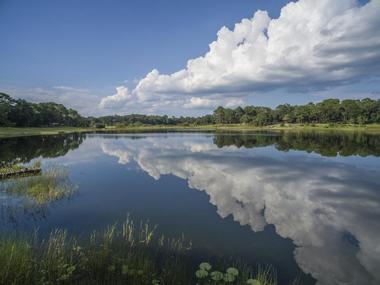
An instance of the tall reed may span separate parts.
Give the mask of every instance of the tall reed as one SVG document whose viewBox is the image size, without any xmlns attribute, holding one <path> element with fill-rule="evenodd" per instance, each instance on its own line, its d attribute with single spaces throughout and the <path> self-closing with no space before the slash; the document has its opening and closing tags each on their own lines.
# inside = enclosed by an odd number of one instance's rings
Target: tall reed
<svg viewBox="0 0 380 285">
<path fill-rule="evenodd" d="M 148 284 L 194 284 L 198 282 L 205 284 L 202 279 L 197 281 L 198 275 L 194 274 L 196 270 L 191 242 L 185 239 L 183 235 L 178 238 L 168 238 L 158 233 L 158 228 L 147 221 L 135 223 L 129 215 L 124 222 L 111 224 L 103 230 L 80 236 L 71 235 L 65 230 L 59 229 L 53 230 L 47 238 L 41 240 L 35 232 L 29 238 L 17 236 L 0 238 L 0 284 L 31 284 L 129 284 L 133 285 Z M 209 284 L 244 284 L 254 277 L 252 270 L 247 267 L 236 264 L 236 268 L 228 268 L 223 278 L 223 283 L 206 283 Z M 255 284 L 276 285 L 274 271 L 260 270 L 254 280 Z M 210 271 L 209 277 L 215 278 L 219 275 Z M 239 272 L 239 277 L 235 272 Z"/>
</svg>

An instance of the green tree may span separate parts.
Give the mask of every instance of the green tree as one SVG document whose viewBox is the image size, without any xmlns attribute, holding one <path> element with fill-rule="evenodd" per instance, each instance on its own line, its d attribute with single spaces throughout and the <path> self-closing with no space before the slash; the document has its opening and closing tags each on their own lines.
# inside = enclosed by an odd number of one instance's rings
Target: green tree
<svg viewBox="0 0 380 285">
<path fill-rule="evenodd" d="M 340 107 L 340 103 L 339 99 L 326 99 L 316 105 L 317 109 L 318 109 L 319 121 L 324 123 L 337 122 L 341 120 Z"/>
<path fill-rule="evenodd" d="M 220 124 L 224 123 L 225 121 L 225 109 L 223 107 L 219 106 L 216 110 L 215 109 L 213 114 L 214 116 L 215 123 Z"/>
<path fill-rule="evenodd" d="M 4 93 L 0 93 L 0 126 L 8 126 L 10 123 L 8 119 L 9 113 L 11 112 L 13 101 L 10 96 Z"/>
<path fill-rule="evenodd" d="M 348 100 L 343 100 L 341 103 L 341 108 L 340 108 L 342 115 L 342 121 L 345 123 L 356 123 L 361 112 L 360 106 L 360 102 L 358 100 L 346 99 Z"/>
</svg>

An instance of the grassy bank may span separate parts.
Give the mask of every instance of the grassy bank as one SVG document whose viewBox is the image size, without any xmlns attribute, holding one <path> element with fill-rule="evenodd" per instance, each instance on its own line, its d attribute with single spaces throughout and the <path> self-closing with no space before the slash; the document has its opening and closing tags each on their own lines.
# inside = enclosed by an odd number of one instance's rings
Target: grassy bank
<svg viewBox="0 0 380 285">
<path fill-rule="evenodd" d="M 109 126 L 105 128 L 98 129 L 92 128 L 72 128 L 68 127 L 52 128 L 0 128 L 0 138 L 42 135 L 54 135 L 58 134 L 96 132 L 100 133 L 105 132 L 117 132 L 121 133 L 136 132 L 169 132 L 198 131 L 263 131 L 267 130 L 286 131 L 309 131 L 307 130 L 324 131 L 328 130 L 335 131 L 359 131 L 371 133 L 380 133 L 380 124 L 361 125 L 347 124 L 315 124 L 311 125 L 295 124 L 290 124 L 280 125 L 280 124 L 264 126 L 258 126 L 242 124 L 217 124 L 213 125 L 205 125 L 195 126 L 175 125 L 171 126 L 165 125 L 153 125 L 133 126 L 117 127 Z"/>
<path fill-rule="evenodd" d="M 115 127 L 108 127 L 97 131 L 102 132 L 143 132 L 166 131 L 214 131 L 218 132 L 219 131 L 264 131 L 269 130 L 282 131 L 306 131 L 310 130 L 323 131 L 329 130 L 338 131 L 358 131 L 376 133 L 380 133 L 380 124 L 363 125 L 343 124 L 315 124 L 311 125 L 295 124 L 280 124 L 264 126 L 257 126 L 245 124 L 217 124 L 213 125 L 187 126 L 180 125 L 176 126 L 165 126 L 161 125 L 153 126 L 137 126 Z"/>
<path fill-rule="evenodd" d="M 11 127 L 13 128 L 7 127 L 1 127 L 0 130 L 0 138 L 19 137 L 25 136 L 46 135 L 50 135 L 63 134 L 72 133 L 89 132 L 94 130 L 95 129 L 90 128 L 86 128 L 64 127 L 39 127 L 21 128 Z"/>
<path fill-rule="evenodd" d="M 163 284 L 241 284 L 272 285 L 277 284 L 275 271 L 269 267 L 263 267 L 251 268 L 244 264 L 231 261 L 231 263 L 215 260 L 211 263 L 207 262 L 200 262 L 193 254 L 191 243 L 183 237 L 177 238 L 170 238 L 157 234 L 157 228 L 146 222 L 136 224 L 128 217 L 123 223 L 111 225 L 102 231 L 96 231 L 89 235 L 78 237 L 70 234 L 65 230 L 54 230 L 47 239 L 41 239 L 35 234 L 28 238 L 17 236 L 0 238 L 0 284 L 129 284 L 133 285 L 148 284 L 156 285 Z"/>
</svg>

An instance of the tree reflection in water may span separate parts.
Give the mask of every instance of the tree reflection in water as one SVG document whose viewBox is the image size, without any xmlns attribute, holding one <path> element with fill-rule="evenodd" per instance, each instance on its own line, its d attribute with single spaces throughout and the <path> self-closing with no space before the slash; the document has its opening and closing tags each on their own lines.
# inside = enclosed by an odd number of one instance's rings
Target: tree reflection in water
<svg viewBox="0 0 380 285">
<path fill-rule="evenodd" d="M 219 215 L 224 218 L 230 215 L 242 225 L 249 225 L 254 232 L 261 231 L 268 224 L 274 225 L 278 234 L 284 238 L 290 238 L 296 246 L 294 253 L 297 262 L 304 272 L 309 273 L 318 280 L 318 284 L 379 284 L 380 251 L 378 244 L 380 233 L 380 195 L 379 168 L 370 170 L 359 166 L 354 168 L 343 157 L 340 161 L 323 159 L 319 156 L 310 156 L 305 152 L 314 152 L 326 156 L 350 156 L 354 155 L 367 156 L 378 156 L 380 152 L 380 136 L 353 133 L 348 134 L 324 133 L 273 133 L 272 134 L 215 134 L 212 144 L 209 139 L 201 139 L 197 136 L 164 136 L 148 137 L 137 143 L 131 140 L 104 140 L 101 145 L 103 152 L 119 158 L 119 163 L 125 164 L 136 161 L 140 168 L 157 180 L 163 175 L 173 175 L 187 180 L 189 187 L 207 192 L 211 203 L 216 206 Z M 276 149 L 270 148 L 258 148 L 256 152 L 247 149 L 273 145 Z M 290 150 L 303 150 L 304 154 L 290 152 L 284 153 Z"/>
</svg>

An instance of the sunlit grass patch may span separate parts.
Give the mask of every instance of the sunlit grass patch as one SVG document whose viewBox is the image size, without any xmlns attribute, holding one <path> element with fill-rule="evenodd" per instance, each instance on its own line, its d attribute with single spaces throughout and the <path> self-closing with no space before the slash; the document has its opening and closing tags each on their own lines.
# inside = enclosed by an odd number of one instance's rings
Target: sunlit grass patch
<svg viewBox="0 0 380 285">
<path fill-rule="evenodd" d="M 6 174 L 19 171 L 22 170 L 22 166 L 15 164 L 13 165 L 4 165 L 0 166 L 0 175 L 2 174 Z"/>
<path fill-rule="evenodd" d="M 40 175 L 36 176 L 19 178 L 11 180 L 11 181 L 4 183 L 3 188 L 5 192 L 11 195 L 28 198 L 38 205 L 46 204 L 69 197 L 76 191 L 76 187 L 72 184 L 68 178 L 68 173 L 66 169 L 56 166 L 54 166 L 49 168 Z"/>
<path fill-rule="evenodd" d="M 24 128 L 18 127 L 0 127 L 0 138 L 19 137 L 27 136 L 46 135 L 66 134 L 73 133 L 81 133 L 94 131 L 95 129 L 91 128 L 69 127 L 22 127 Z"/>
</svg>

